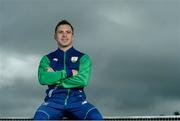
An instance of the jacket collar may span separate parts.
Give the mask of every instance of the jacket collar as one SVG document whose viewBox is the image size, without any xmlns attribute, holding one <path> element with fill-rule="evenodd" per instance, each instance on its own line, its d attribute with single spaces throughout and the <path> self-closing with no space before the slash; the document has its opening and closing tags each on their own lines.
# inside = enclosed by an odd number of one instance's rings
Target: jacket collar
<svg viewBox="0 0 180 121">
<path fill-rule="evenodd" d="M 57 50 L 58 53 L 68 53 L 74 50 L 74 47 L 73 46 L 66 51 L 65 52 L 59 48 Z"/>
</svg>

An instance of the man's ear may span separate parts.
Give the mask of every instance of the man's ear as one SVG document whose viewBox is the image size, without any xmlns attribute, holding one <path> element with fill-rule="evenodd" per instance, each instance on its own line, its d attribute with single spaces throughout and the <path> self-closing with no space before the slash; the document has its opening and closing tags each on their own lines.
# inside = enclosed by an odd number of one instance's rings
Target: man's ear
<svg viewBox="0 0 180 121">
<path fill-rule="evenodd" d="M 54 39 L 57 40 L 57 37 L 55 33 L 54 35 Z"/>
<path fill-rule="evenodd" d="M 73 34 L 72 37 L 73 42 L 75 38 Z"/>
</svg>

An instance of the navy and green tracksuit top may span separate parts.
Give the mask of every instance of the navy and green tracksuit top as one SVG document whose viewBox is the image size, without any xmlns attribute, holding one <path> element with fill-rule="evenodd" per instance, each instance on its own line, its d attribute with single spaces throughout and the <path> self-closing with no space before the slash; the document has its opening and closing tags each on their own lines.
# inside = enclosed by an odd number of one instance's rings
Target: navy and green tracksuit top
<svg viewBox="0 0 180 121">
<path fill-rule="evenodd" d="M 80 52 L 72 47 L 73 48 L 71 48 L 65 52 L 58 48 L 57 50 L 47 55 L 43 56 L 43 57 L 40 62 L 40 64 L 38 70 L 38 77 L 40 84 L 44 85 L 48 85 L 49 87 L 53 86 L 67 88 L 81 88 L 86 87 L 90 78 L 91 72 L 91 61 L 88 55 L 85 54 Z M 47 72 L 47 68 L 49 67 L 53 68 L 54 72 Z M 78 74 L 73 76 L 72 71 L 73 69 L 78 71 Z"/>
</svg>

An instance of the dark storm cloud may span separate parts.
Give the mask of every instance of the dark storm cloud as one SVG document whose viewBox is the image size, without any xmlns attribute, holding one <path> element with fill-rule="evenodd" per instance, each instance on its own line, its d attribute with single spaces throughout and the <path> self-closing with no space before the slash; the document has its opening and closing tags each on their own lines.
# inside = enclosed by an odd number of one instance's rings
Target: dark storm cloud
<svg viewBox="0 0 180 121">
<path fill-rule="evenodd" d="M 162 113 L 167 114 L 171 114 L 180 108 L 180 98 L 178 92 L 180 91 L 178 87 L 180 78 L 179 74 L 180 70 L 180 58 L 179 54 L 180 46 L 179 37 L 180 27 L 180 0 L 130 0 L 126 1 L 122 0 L 89 1 L 79 0 L 75 1 L 65 0 L 60 1 L 56 0 L 49 1 L 45 0 L 34 0 L 30 1 L 20 0 L 0 0 L 0 43 L 0 49 L 4 51 L 0 53 L 0 57 L 4 57 L 7 53 L 18 53 L 23 56 L 33 54 L 40 60 L 39 54 L 45 53 L 56 48 L 56 44 L 53 38 L 54 27 L 60 19 L 67 19 L 74 25 L 75 31 L 75 47 L 89 54 L 93 61 L 92 78 L 87 89 L 88 99 L 100 109 L 105 116 L 126 115 L 158 115 Z M 12 85 L 7 84 L 0 88 L 0 92 L 4 97 L 0 102 L 0 106 L 6 114 L 1 116 L 32 116 L 33 112 L 42 101 L 44 89 L 37 82 L 35 75 L 30 79 L 23 80 L 20 76 L 15 77 Z M 13 80 L 3 80 L 2 76 L 0 82 L 5 83 Z M 28 61 L 29 65 L 38 64 L 33 61 Z M 2 71 L 2 66 L 5 61 L 1 61 L 0 66 Z M 30 67 L 25 64 L 20 67 Z M 11 54 L 13 59 L 18 57 Z M 8 66 L 6 70 L 11 69 Z M 28 110 L 23 109 L 25 106 Z M 22 61 L 18 60 L 18 63 Z M 24 112 L 25 114 L 19 113 Z"/>
<path fill-rule="evenodd" d="M 42 101 L 44 94 L 43 89 L 46 89 L 39 85 L 38 86 L 36 80 L 33 78 L 29 80 L 25 81 L 24 80 L 19 78 L 20 79 L 13 80 L 17 83 L 11 86 L 5 86 L 1 88 L 0 89 L 0 95 L 3 95 L 3 98 L 1 98 L 0 103 L 1 111 L 0 116 L 3 117 L 13 116 L 12 117 L 32 116 L 38 105 L 40 105 L 40 103 L 38 102 Z"/>
<path fill-rule="evenodd" d="M 97 17 L 92 14 L 94 13 L 89 13 L 89 11 L 93 12 L 92 8 L 87 3 L 79 1 L 80 2 L 64 1 L 61 2 L 57 1 L 52 2 L 48 1 L 43 1 L 43 5 L 39 0 L 39 2 L 33 1 L 31 2 L 27 1 L 18 0 L 14 1 L 2 1 L 2 9 L 1 13 L 4 13 L 0 16 L 2 16 L 2 26 L 1 33 L 2 37 L 1 42 L 3 44 L 3 48 L 9 47 L 13 50 L 29 52 L 40 52 L 44 51 L 44 48 L 48 48 L 46 49 L 49 50 L 49 48 L 54 48 L 55 44 L 53 37 L 54 30 L 55 26 L 59 20 L 64 19 L 71 21 L 77 31 L 88 31 L 92 24 L 96 23 L 96 19 L 92 20 L 92 18 Z M 87 12 L 82 11 L 84 8 Z M 76 28 L 76 26 L 80 26 Z M 81 18 L 78 17 L 81 16 Z"/>
</svg>

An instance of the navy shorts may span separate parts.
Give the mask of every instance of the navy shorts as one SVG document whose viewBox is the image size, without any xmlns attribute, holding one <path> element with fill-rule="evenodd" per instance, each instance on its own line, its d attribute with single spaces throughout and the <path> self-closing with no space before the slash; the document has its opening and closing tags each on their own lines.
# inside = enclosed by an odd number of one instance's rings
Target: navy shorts
<svg viewBox="0 0 180 121">
<path fill-rule="evenodd" d="M 62 117 L 67 117 L 68 119 L 81 120 L 103 120 L 103 118 L 99 111 L 98 111 L 96 107 L 91 104 L 86 100 L 86 96 L 83 89 L 69 89 L 55 88 L 51 88 L 53 89 L 49 89 L 46 91 L 47 95 L 44 102 L 37 110 L 34 116 L 34 120 L 59 120 L 64 118 Z"/>
</svg>

